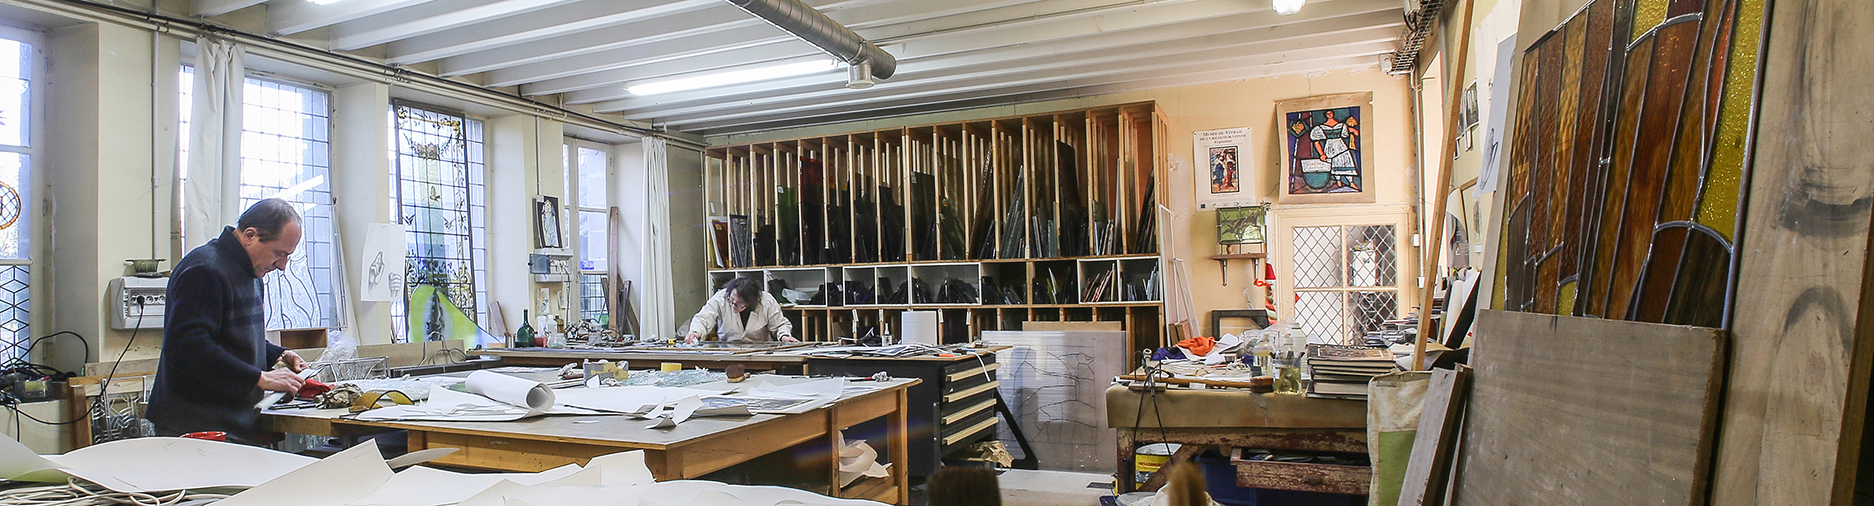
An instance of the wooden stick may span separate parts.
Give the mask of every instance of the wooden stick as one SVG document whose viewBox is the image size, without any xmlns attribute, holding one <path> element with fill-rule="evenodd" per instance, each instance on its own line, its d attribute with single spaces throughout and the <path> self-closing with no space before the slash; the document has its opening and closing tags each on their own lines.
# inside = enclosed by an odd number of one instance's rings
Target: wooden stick
<svg viewBox="0 0 1874 506">
<path fill-rule="evenodd" d="M 1151 380 L 1156 382 L 1179 385 L 1202 384 L 1206 385 L 1236 388 L 1252 388 L 1251 383 L 1246 382 L 1200 379 L 1170 378 L 1161 377 Z M 1121 375 L 1120 379 L 1126 381 L 1147 381 L 1147 377 L 1143 375 Z"/>
<path fill-rule="evenodd" d="M 1435 199 L 1436 205 L 1426 213 L 1430 219 L 1431 233 L 1426 236 L 1428 254 L 1420 259 L 1423 266 L 1421 274 L 1429 278 L 1421 289 L 1421 307 L 1418 337 L 1414 345 L 1413 370 L 1423 370 L 1427 367 L 1424 358 L 1429 337 L 1435 330 L 1431 324 L 1432 295 L 1438 279 L 1429 275 L 1438 273 L 1439 258 L 1442 254 L 1445 209 L 1451 183 L 1451 168 L 1457 147 L 1455 130 L 1461 114 L 1460 93 L 1464 86 L 1461 75 L 1468 62 L 1471 28 L 1474 0 L 1464 0 L 1462 22 L 1459 27 L 1459 43 L 1453 65 L 1447 68 L 1457 69 L 1455 75 L 1447 77 L 1451 80 L 1445 102 L 1448 112 L 1444 127 L 1437 191 Z M 1495 83 L 1506 87 L 1510 83 Z M 1447 300 L 1447 312 L 1452 308 Z"/>
</svg>

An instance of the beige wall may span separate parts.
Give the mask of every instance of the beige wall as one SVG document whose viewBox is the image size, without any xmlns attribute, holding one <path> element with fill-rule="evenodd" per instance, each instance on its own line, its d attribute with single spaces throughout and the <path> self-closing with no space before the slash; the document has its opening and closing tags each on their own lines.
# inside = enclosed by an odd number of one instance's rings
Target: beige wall
<svg viewBox="0 0 1874 506">
<path fill-rule="evenodd" d="M 1200 211 L 1194 206 L 1195 183 L 1192 171 L 1192 132 L 1225 128 L 1251 127 L 1250 140 L 1254 196 L 1249 200 L 1274 202 L 1279 180 L 1280 155 L 1274 106 L 1276 101 L 1320 95 L 1373 91 L 1372 107 L 1365 124 L 1369 185 L 1377 194 L 1377 203 L 1275 207 L 1270 224 L 1270 247 L 1277 264 L 1278 287 L 1287 286 L 1289 265 L 1282 250 L 1287 243 L 1285 226 L 1399 223 L 1401 299 L 1400 317 L 1417 305 L 1418 256 L 1411 244 L 1416 161 L 1407 80 L 1373 69 L 1284 76 L 996 107 L 973 110 L 711 138 L 709 144 L 716 145 L 833 134 L 910 125 L 1028 114 L 1150 100 L 1156 101 L 1168 118 L 1167 156 L 1170 173 L 1165 181 L 1174 194 L 1168 204 L 1176 215 L 1179 231 L 1175 251 L 1186 258 L 1196 312 L 1196 332 L 1207 333 L 1209 310 L 1261 307 L 1263 292 L 1251 284 L 1251 263 L 1232 260 L 1228 273 L 1220 273 L 1218 263 L 1208 258 L 1223 250 L 1216 242 L 1214 211 Z M 1281 288 L 1276 299 L 1280 317 L 1287 318 L 1293 308 L 1293 297 Z M 680 273 L 677 278 L 702 279 L 701 271 Z"/>
</svg>

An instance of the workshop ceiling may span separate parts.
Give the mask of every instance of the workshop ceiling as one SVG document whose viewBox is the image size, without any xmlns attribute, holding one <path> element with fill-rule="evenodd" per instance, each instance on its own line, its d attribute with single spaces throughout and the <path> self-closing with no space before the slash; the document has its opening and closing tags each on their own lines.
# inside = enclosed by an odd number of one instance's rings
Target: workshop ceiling
<svg viewBox="0 0 1874 506">
<path fill-rule="evenodd" d="M 253 15 L 263 10 L 268 35 L 325 40 L 331 49 L 501 88 L 518 86 L 519 93 L 686 132 L 713 135 L 1288 74 L 1375 66 L 1396 48 L 1404 26 L 1402 0 L 1311 0 L 1295 15 L 1278 15 L 1268 0 L 806 0 L 809 4 L 897 57 L 897 74 L 866 90 L 847 89 L 844 67 L 803 76 L 644 96 L 625 91 L 628 84 L 826 57 L 818 49 L 722 0 L 342 0 L 319 4 L 304 0 L 192 0 L 193 16 Z"/>
</svg>

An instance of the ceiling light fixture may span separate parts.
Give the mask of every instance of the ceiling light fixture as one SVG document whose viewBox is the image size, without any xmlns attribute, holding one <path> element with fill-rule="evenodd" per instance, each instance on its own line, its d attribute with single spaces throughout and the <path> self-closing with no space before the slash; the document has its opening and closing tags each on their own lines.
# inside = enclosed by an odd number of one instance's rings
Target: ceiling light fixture
<svg viewBox="0 0 1874 506">
<path fill-rule="evenodd" d="M 1282 15 L 1292 15 L 1298 13 L 1303 6 L 1306 0 L 1273 0 L 1273 6 L 1276 13 Z"/>
<path fill-rule="evenodd" d="M 774 79 L 811 74 L 835 70 L 839 68 L 839 61 L 830 59 L 809 61 L 767 66 L 662 80 L 650 81 L 630 85 L 625 88 L 631 94 L 641 96 Z"/>
<path fill-rule="evenodd" d="M 311 3 L 318 5 L 325 5 L 337 2 L 341 0 L 307 0 Z"/>
</svg>

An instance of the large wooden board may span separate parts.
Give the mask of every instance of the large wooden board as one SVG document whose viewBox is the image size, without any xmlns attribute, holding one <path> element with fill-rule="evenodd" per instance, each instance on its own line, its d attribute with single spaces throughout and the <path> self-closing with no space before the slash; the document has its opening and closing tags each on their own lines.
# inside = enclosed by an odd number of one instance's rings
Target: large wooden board
<svg viewBox="0 0 1874 506">
<path fill-rule="evenodd" d="M 1627 504 L 1670 505 L 1703 505 L 1725 346 L 1723 332 L 1715 329 L 1498 311 L 1481 311 L 1477 321 L 1472 396 L 1464 428 L 1454 504 L 1459 506 Z"/>
<path fill-rule="evenodd" d="M 1874 201 L 1874 146 L 1865 140 L 1866 114 L 1874 108 L 1874 94 L 1866 93 L 1874 68 L 1866 62 L 1874 41 L 1857 30 L 1874 23 L 1874 12 L 1865 1 L 1772 1 L 1762 72 L 1761 109 L 1747 187 L 1749 208 L 1738 254 L 1740 263 L 1732 325 L 1736 344 L 1717 451 L 1712 503 L 1718 505 L 1799 504 L 1850 504 L 1869 385 L 1870 345 L 1874 345 L 1867 284 L 1870 216 Z"/>
</svg>

